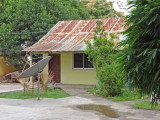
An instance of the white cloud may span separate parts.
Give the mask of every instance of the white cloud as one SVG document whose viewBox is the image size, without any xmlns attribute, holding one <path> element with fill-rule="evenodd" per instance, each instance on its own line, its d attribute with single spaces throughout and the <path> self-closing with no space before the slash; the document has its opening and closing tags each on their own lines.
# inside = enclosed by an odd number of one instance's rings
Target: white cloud
<svg viewBox="0 0 160 120">
<path fill-rule="evenodd" d="M 113 2 L 113 7 L 116 11 L 121 12 L 125 13 L 124 14 L 124 15 L 128 15 L 129 13 L 130 12 L 126 9 L 128 8 L 127 0 L 107 0 Z"/>
</svg>

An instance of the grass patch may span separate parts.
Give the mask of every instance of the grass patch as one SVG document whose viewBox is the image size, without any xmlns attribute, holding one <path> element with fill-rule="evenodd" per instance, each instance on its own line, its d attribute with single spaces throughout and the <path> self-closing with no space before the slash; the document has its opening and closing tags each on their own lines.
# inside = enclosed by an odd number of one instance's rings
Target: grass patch
<svg viewBox="0 0 160 120">
<path fill-rule="evenodd" d="M 22 92 L 18 92 L 6 93 L 0 94 L 0 98 L 4 98 L 15 99 L 23 99 L 36 98 L 37 96 L 37 90 L 35 90 L 34 93 L 33 97 L 31 94 L 32 94 L 32 91 L 27 91 L 25 96 L 24 93 L 24 92 L 20 91 Z M 44 93 L 41 89 L 40 93 L 40 97 L 43 98 L 59 98 L 68 97 L 69 95 L 62 90 L 60 89 L 50 89 L 50 87 L 47 91 L 47 94 L 44 94 Z"/>
<path fill-rule="evenodd" d="M 127 89 L 122 89 L 122 94 L 116 97 L 108 97 L 106 98 L 115 102 L 124 101 L 131 101 L 138 100 L 142 99 L 141 94 L 137 91 L 131 91 Z M 143 99 L 149 99 L 149 97 L 148 96 L 144 96 Z"/>
<path fill-rule="evenodd" d="M 115 102 L 124 101 L 129 101 L 140 100 L 141 98 L 141 96 L 139 92 L 137 91 L 131 91 L 127 89 L 122 89 L 122 93 L 118 96 L 114 97 L 106 97 L 106 98 Z M 88 89 L 85 91 L 90 92 L 96 94 L 98 94 L 99 96 L 97 89 L 95 88 L 90 88 L 92 89 Z M 144 96 L 143 99 L 149 99 L 149 97 L 148 96 Z M 105 97 L 104 95 L 103 97 Z"/>
<path fill-rule="evenodd" d="M 136 108 L 141 109 L 139 108 L 144 109 L 148 109 L 152 110 L 150 109 L 160 110 L 160 105 L 153 105 L 148 101 L 144 101 L 140 102 L 137 102 L 131 106 L 134 108 Z"/>
<path fill-rule="evenodd" d="M 87 88 L 86 90 L 87 92 L 96 93 L 96 88 Z"/>
</svg>

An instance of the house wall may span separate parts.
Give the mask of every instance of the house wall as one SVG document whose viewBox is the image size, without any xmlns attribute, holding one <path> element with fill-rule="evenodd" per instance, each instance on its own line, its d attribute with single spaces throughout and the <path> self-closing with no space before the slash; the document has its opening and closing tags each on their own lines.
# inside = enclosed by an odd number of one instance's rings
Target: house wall
<svg viewBox="0 0 160 120">
<path fill-rule="evenodd" d="M 61 66 L 61 78 L 60 76 L 61 80 L 61 83 L 64 84 L 80 84 L 91 85 L 95 85 L 97 83 L 96 74 L 95 70 L 93 69 L 84 70 L 80 69 L 76 69 L 76 70 L 72 68 L 73 64 L 73 52 L 65 52 L 61 53 L 52 53 L 55 54 L 60 54 Z M 49 54 L 53 54 L 51 53 L 44 53 L 44 52 L 42 53 L 38 52 L 33 54 L 43 54 L 43 58 L 47 57 Z M 49 70 L 48 64 L 47 64 L 43 71 L 44 73 L 48 74 L 48 70 Z"/>
<path fill-rule="evenodd" d="M 3 76 L 7 74 L 18 70 L 18 69 L 14 67 L 14 65 L 7 66 L 6 63 L 6 57 L 4 56 L 0 56 L 0 76 Z"/>
<path fill-rule="evenodd" d="M 61 83 L 66 84 L 79 84 L 94 85 L 97 83 L 96 74 L 95 70 L 93 69 L 88 70 L 76 69 L 76 70 L 72 68 L 73 64 L 73 52 L 63 52 L 65 53 L 61 53 Z"/>
</svg>

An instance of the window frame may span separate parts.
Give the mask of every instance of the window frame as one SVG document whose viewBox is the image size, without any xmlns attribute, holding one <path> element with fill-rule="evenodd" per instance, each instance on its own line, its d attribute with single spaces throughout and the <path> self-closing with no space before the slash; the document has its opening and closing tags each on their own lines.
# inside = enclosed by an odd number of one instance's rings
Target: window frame
<svg viewBox="0 0 160 120">
<path fill-rule="evenodd" d="M 73 53 L 72 56 L 72 69 L 75 70 L 94 70 L 94 65 L 93 68 L 84 68 L 84 54 L 86 53 L 77 52 L 75 53 Z M 75 68 L 74 65 L 74 55 L 76 54 L 83 54 L 83 68 Z"/>
</svg>

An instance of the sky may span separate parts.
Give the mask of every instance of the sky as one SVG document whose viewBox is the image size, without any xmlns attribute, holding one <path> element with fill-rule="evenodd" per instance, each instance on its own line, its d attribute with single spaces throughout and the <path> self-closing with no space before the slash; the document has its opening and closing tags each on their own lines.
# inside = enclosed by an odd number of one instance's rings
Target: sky
<svg viewBox="0 0 160 120">
<path fill-rule="evenodd" d="M 113 3 L 113 7 L 116 11 L 120 12 L 124 12 L 124 15 L 128 15 L 129 13 L 127 9 L 128 5 L 127 4 L 127 0 L 109 0 L 107 1 L 112 1 Z"/>
</svg>

